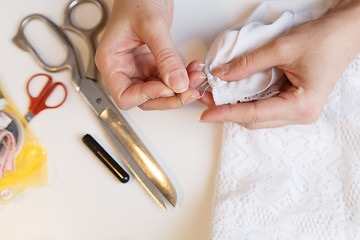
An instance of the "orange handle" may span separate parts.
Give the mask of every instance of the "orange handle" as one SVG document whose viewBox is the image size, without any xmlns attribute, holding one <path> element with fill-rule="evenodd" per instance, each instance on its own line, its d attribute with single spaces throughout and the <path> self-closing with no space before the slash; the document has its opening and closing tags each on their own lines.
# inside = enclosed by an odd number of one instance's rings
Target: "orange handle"
<svg viewBox="0 0 360 240">
<path fill-rule="evenodd" d="M 41 73 L 35 75 L 30 78 L 27 84 L 27 92 L 29 96 L 30 100 L 30 104 L 29 109 L 33 114 L 33 116 L 37 115 L 40 112 L 45 109 L 51 109 L 60 107 L 65 101 L 67 97 L 67 90 L 65 86 L 65 85 L 60 82 L 55 82 L 54 85 L 51 76 Z M 41 91 L 38 96 L 35 96 L 31 95 L 29 88 L 31 81 L 35 78 L 40 76 L 44 76 L 48 79 L 44 87 Z M 62 87 L 64 90 L 65 95 L 64 96 L 63 100 L 58 104 L 54 106 L 49 106 L 46 104 L 46 100 L 48 99 L 51 94 L 58 86 Z"/>
</svg>

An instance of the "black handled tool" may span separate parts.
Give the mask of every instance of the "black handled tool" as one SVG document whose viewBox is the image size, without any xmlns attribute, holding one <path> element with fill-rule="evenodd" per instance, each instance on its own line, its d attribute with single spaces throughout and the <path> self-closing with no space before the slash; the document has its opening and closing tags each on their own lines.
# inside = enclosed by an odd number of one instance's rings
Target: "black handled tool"
<svg viewBox="0 0 360 240">
<path fill-rule="evenodd" d="M 115 176 L 123 183 L 125 183 L 129 181 L 129 176 L 127 172 L 110 156 L 90 134 L 86 134 L 82 139 L 83 141 L 94 154 L 100 159 Z"/>
</svg>

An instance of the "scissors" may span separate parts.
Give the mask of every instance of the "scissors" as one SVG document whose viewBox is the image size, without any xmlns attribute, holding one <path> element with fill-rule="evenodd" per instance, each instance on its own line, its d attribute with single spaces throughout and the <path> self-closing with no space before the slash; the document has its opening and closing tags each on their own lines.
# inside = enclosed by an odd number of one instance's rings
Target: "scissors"
<svg viewBox="0 0 360 240">
<path fill-rule="evenodd" d="M 33 76 L 28 80 L 27 85 L 27 93 L 30 99 L 30 105 L 28 109 L 29 110 L 27 114 L 25 115 L 25 119 L 30 123 L 31 119 L 43 110 L 48 109 L 54 109 L 60 107 L 65 101 L 67 97 L 67 90 L 64 84 L 60 82 L 53 82 L 52 77 L 46 74 L 44 74 L 40 73 Z M 33 96 L 30 91 L 30 85 L 33 80 L 39 77 L 46 77 L 47 81 L 43 88 L 40 92 L 38 96 Z M 56 105 L 52 106 L 47 105 L 46 102 L 57 87 L 63 88 L 64 92 L 64 96 L 62 100 Z"/>
<path fill-rule="evenodd" d="M 29 52 L 45 70 L 52 72 L 56 72 L 67 69 L 71 70 L 72 82 L 75 88 L 84 98 L 94 113 L 116 149 L 121 159 L 141 184 L 162 207 L 166 210 L 165 200 L 175 207 L 177 200 L 177 194 L 174 187 L 168 177 L 147 148 L 131 127 L 118 108 L 114 104 L 104 88 L 101 84 L 100 79 L 96 73 L 96 67 L 93 59 L 97 43 L 96 39 L 97 35 L 104 27 L 108 17 L 106 5 L 100 0 L 72 0 L 68 5 L 65 12 L 65 24 L 64 28 L 57 25 L 52 21 L 43 15 L 35 14 L 26 17 L 21 23 L 17 33 L 13 40 L 15 44 L 23 50 Z M 24 34 L 24 30 L 30 21 L 37 20 L 44 22 L 63 45 L 67 51 L 67 56 L 63 63 L 58 65 L 54 65 L 47 62 L 37 51 Z M 80 4 L 85 2 L 94 4 L 100 8 L 102 13 L 102 17 L 99 23 L 91 29 L 83 29 L 73 22 L 74 17 L 72 15 L 73 9 Z M 75 32 L 87 40 L 91 57 L 89 62 L 87 71 L 85 71 L 76 47 L 66 34 L 65 29 Z"/>
</svg>

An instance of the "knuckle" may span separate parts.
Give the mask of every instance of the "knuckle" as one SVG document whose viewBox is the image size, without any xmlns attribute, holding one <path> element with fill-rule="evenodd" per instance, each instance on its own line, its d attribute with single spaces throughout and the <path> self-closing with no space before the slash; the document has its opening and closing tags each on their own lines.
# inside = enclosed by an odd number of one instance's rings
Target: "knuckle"
<svg viewBox="0 0 360 240">
<path fill-rule="evenodd" d="M 169 101 L 167 103 L 166 109 L 177 109 L 183 106 L 184 106 L 184 102 L 181 98 L 179 94 L 177 94 L 177 95 L 171 98 L 169 98 Z"/>
<path fill-rule="evenodd" d="M 232 110 L 231 105 L 224 105 L 223 108 L 223 116 L 224 122 L 233 122 L 233 117 L 232 115 L 234 114 Z"/>
<path fill-rule="evenodd" d="M 133 107 L 131 106 L 130 105 L 123 102 L 123 101 L 120 100 L 116 102 L 117 106 L 122 110 L 126 111 L 131 109 Z"/>
<path fill-rule="evenodd" d="M 299 113 L 301 117 L 301 118 L 306 119 L 312 118 L 311 117 L 313 113 L 307 103 L 302 101 L 298 105 L 299 109 Z"/>
<path fill-rule="evenodd" d="M 252 123 L 257 123 L 262 121 L 262 119 L 260 115 L 260 112 L 258 108 L 258 102 L 254 102 L 251 106 L 252 106 L 251 111 L 249 115 L 250 117 L 249 121 L 250 125 Z"/>
<path fill-rule="evenodd" d="M 300 119 L 302 119 L 305 124 L 310 124 L 314 123 L 319 119 L 321 111 L 321 108 L 317 102 L 313 100 L 311 101 L 304 101 L 303 99 L 299 99 L 297 104 L 298 108 L 299 115 Z"/>
<path fill-rule="evenodd" d="M 153 56 L 156 58 L 159 66 L 164 65 L 171 68 L 173 66 L 177 66 L 179 63 L 179 61 L 177 53 L 175 49 L 171 48 L 166 48 L 162 49 Z"/>
<path fill-rule="evenodd" d="M 254 57 L 252 52 L 248 52 L 248 53 L 241 55 L 237 60 L 232 62 L 230 67 L 232 71 L 233 70 L 239 70 L 246 71 L 252 63 Z"/>
<path fill-rule="evenodd" d="M 130 100 L 125 98 L 127 97 L 124 95 L 124 91 L 120 91 L 122 92 L 117 92 L 114 94 L 113 95 L 117 96 L 115 97 L 114 98 L 115 102 L 118 107 L 122 110 L 126 111 L 132 109 L 134 107 L 135 107 L 132 102 L 134 101 L 128 101 Z"/>
<path fill-rule="evenodd" d="M 100 70 L 98 71 L 102 71 L 107 64 L 107 60 L 108 58 L 104 56 L 102 51 L 99 47 L 95 54 L 94 60 L 96 67 Z"/>
<path fill-rule="evenodd" d="M 246 123 L 248 124 L 243 124 L 242 126 L 249 130 L 258 130 L 259 129 L 259 125 L 254 123 Z"/>
<path fill-rule="evenodd" d="M 100 55 L 99 51 L 100 50 L 96 51 L 94 59 L 95 65 L 96 65 L 99 70 L 101 66 L 101 59 L 99 55 Z"/>
<path fill-rule="evenodd" d="M 292 43 L 292 41 L 289 41 L 287 38 L 283 37 L 278 37 L 271 42 L 271 46 L 274 50 L 274 52 L 280 59 L 284 59 L 289 53 L 293 51 L 292 48 L 293 48 Z"/>
<path fill-rule="evenodd" d="M 240 62 L 243 66 L 247 66 L 252 64 L 254 57 L 253 52 L 249 51 L 251 52 L 246 53 L 248 54 L 243 55 L 242 59 L 241 57 L 241 62 Z"/>
<path fill-rule="evenodd" d="M 144 111 L 148 111 L 155 110 L 148 104 L 142 104 L 138 106 L 139 108 L 140 109 Z"/>
<path fill-rule="evenodd" d="M 320 111 L 316 110 L 312 110 L 314 111 L 309 111 L 308 110 L 307 115 L 304 116 L 305 121 L 303 121 L 307 124 L 311 124 L 317 122 L 318 118 L 319 120 L 320 115 Z"/>
<path fill-rule="evenodd" d="M 154 29 L 159 30 L 169 28 L 166 18 L 163 13 L 159 13 L 151 12 L 153 13 L 149 13 L 141 15 L 136 22 L 136 26 L 140 28 L 141 31 L 146 32 L 144 31 L 149 31 L 149 29 Z"/>
</svg>

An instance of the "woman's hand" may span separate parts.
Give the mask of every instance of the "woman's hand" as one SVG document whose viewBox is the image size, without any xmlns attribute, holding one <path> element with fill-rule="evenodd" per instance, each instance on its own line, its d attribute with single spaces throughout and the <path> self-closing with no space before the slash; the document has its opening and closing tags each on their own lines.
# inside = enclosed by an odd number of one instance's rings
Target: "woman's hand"
<svg viewBox="0 0 360 240">
<path fill-rule="evenodd" d="M 105 84 L 117 105 L 122 109 L 126 110 L 136 106 L 146 110 L 176 108 L 188 103 L 192 102 L 198 99 L 199 93 L 196 89 L 189 87 L 189 78 L 188 73 L 184 65 L 173 44 L 170 34 L 170 28 L 172 19 L 173 7 L 173 0 L 115 0 L 109 22 L 103 37 L 97 50 L 95 60 L 99 70 L 103 77 Z"/>
<path fill-rule="evenodd" d="M 207 94 L 199 101 L 209 108 L 201 115 L 201 121 L 208 122 L 224 122 L 228 121 L 235 122 L 249 129 L 270 128 L 294 124 L 307 124 L 315 122 L 318 118 L 325 103 L 332 90 L 346 68 L 360 50 L 360 10 L 358 1 L 345 1 L 320 19 L 302 24 L 267 44 L 241 56 L 213 71 L 212 73 L 228 81 L 245 78 L 252 74 L 267 68 L 276 67 L 284 71 L 289 82 L 283 86 L 282 91 L 278 96 L 247 103 L 217 106 L 213 103 L 211 94 Z"/>
</svg>

